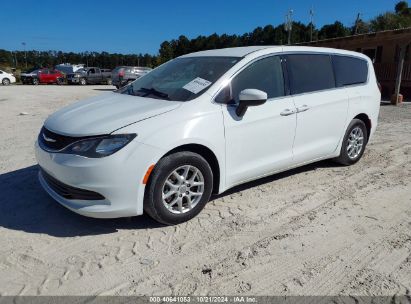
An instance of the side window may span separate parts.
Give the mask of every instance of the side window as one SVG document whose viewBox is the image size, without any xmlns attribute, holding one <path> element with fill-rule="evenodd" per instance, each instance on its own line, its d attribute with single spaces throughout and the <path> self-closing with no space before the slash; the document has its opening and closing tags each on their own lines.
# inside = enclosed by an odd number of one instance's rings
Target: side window
<svg viewBox="0 0 411 304">
<path fill-rule="evenodd" d="M 89 69 L 88 73 L 90 74 L 94 74 L 95 72 L 96 71 L 92 68 L 93 69 Z"/>
<path fill-rule="evenodd" d="M 368 65 L 366 61 L 362 59 L 352 57 L 335 55 L 333 58 L 333 62 L 335 71 L 336 83 L 337 87 L 340 87 L 348 85 L 358 84 L 365 83 L 368 78 Z"/>
<path fill-rule="evenodd" d="M 40 73 L 45 74 L 49 74 L 49 70 L 48 69 L 44 69 L 40 71 L 42 72 Z"/>
<path fill-rule="evenodd" d="M 237 103 L 239 102 L 238 98 L 241 91 L 245 89 L 257 89 L 266 92 L 269 98 L 273 98 L 283 96 L 285 95 L 284 82 L 281 60 L 279 56 L 272 56 L 259 60 L 247 67 L 236 76 L 231 82 L 231 98 Z"/>
<path fill-rule="evenodd" d="M 100 73 L 100 69 L 96 68 L 95 71 L 95 73 Z"/>
<path fill-rule="evenodd" d="M 290 82 L 291 94 L 297 94 L 318 91 L 328 89 L 335 88 L 334 74 L 331 59 L 329 55 L 306 54 L 287 55 L 287 66 Z"/>
</svg>

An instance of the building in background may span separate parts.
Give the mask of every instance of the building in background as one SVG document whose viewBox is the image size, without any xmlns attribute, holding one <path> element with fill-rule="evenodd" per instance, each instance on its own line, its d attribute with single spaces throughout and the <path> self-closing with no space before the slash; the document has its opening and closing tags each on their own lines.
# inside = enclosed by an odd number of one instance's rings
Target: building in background
<svg viewBox="0 0 411 304">
<path fill-rule="evenodd" d="M 405 99 L 411 100 L 411 28 L 392 30 L 351 36 L 339 38 L 329 39 L 304 43 L 303 45 L 343 49 L 360 52 L 365 54 L 373 60 L 377 78 L 382 87 L 382 92 L 383 98 L 388 99 L 396 92 L 396 85 L 399 86 L 400 93 L 403 94 Z M 402 71 L 401 78 L 399 71 Z"/>
</svg>

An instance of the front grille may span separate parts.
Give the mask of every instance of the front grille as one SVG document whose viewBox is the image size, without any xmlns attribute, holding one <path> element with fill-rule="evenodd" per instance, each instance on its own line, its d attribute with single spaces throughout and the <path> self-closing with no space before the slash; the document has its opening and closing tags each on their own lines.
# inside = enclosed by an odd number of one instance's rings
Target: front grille
<svg viewBox="0 0 411 304">
<path fill-rule="evenodd" d="M 58 134 L 50 131 L 44 127 L 43 127 L 39 135 L 39 136 L 38 140 L 42 147 L 46 148 L 46 150 L 57 151 L 58 151 L 77 141 L 83 139 L 79 137 L 73 137 L 61 135 Z"/>
<path fill-rule="evenodd" d="M 55 192 L 66 199 L 71 200 L 104 200 L 105 197 L 98 193 L 92 191 L 76 188 L 65 184 L 54 178 L 47 173 L 43 169 L 39 169 L 43 178 L 49 187 Z"/>
<path fill-rule="evenodd" d="M 87 136 L 77 137 L 67 136 L 61 135 L 53 132 L 43 127 L 40 132 L 38 139 L 39 144 L 41 148 L 47 151 L 52 152 L 56 152 L 60 151 L 69 145 L 75 142 L 86 139 L 91 138 L 97 138 L 105 135 Z"/>
</svg>

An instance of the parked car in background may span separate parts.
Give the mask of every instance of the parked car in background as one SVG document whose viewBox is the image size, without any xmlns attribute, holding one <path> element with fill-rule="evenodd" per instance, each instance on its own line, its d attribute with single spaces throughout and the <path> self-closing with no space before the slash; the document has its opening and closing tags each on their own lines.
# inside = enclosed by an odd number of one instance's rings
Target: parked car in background
<svg viewBox="0 0 411 304">
<path fill-rule="evenodd" d="M 43 69 L 34 69 L 20 75 L 21 82 L 24 84 L 30 84 L 37 85 L 41 83 L 42 84 L 50 84 L 54 83 L 59 84 L 59 85 L 64 83 L 64 74 L 57 70 L 45 68 L 41 68 Z"/>
<path fill-rule="evenodd" d="M 2 70 L 0 70 L 0 83 L 4 85 L 8 85 L 16 82 L 16 77 L 15 79 L 14 75 L 13 75 Z"/>
<path fill-rule="evenodd" d="M 37 77 L 37 74 L 40 69 L 41 68 L 34 68 L 23 72 L 20 75 L 20 79 L 23 84 L 32 83 L 32 79 L 33 77 Z"/>
<path fill-rule="evenodd" d="M 60 71 L 65 74 L 69 74 L 74 73 L 80 69 L 84 68 L 84 64 L 78 64 L 62 63 L 64 64 L 59 64 L 55 66 L 55 69 Z"/>
<path fill-rule="evenodd" d="M 151 71 L 152 69 L 148 67 L 142 67 L 124 66 L 120 66 L 115 68 L 112 72 L 111 79 L 112 79 L 112 83 L 117 89 L 137 79 Z"/>
<path fill-rule="evenodd" d="M 67 74 L 67 80 L 68 84 L 78 84 L 82 85 L 91 84 L 111 84 L 111 70 L 105 69 L 101 69 L 97 67 L 89 67 L 83 68 L 78 70 L 74 73 Z"/>
<path fill-rule="evenodd" d="M 181 56 L 166 63 L 122 89 L 73 104 L 49 116 L 39 134 L 35 150 L 40 169 L 39 179 L 44 189 L 56 200 L 74 212 L 88 216 L 105 218 L 114 217 L 126 217 L 146 213 L 161 223 L 176 224 L 189 220 L 198 214 L 207 203 L 212 193 L 219 194 L 237 185 L 279 172 L 325 159 L 332 159 L 344 165 L 352 165 L 360 160 L 377 127 L 381 96 L 371 59 L 362 54 L 343 50 L 292 46 L 254 46 L 205 51 Z"/>
</svg>

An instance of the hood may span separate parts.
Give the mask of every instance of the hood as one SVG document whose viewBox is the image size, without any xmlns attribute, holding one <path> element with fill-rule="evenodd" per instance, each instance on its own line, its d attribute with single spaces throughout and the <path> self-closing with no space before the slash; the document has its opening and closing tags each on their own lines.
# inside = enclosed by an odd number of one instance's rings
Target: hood
<svg viewBox="0 0 411 304">
<path fill-rule="evenodd" d="M 84 136 L 108 134 L 122 127 L 168 112 L 177 108 L 181 105 L 181 102 L 140 97 L 116 93 L 107 93 L 102 95 L 96 96 L 70 105 L 56 112 L 47 118 L 44 125 L 48 130 L 62 135 L 73 136 Z"/>
<path fill-rule="evenodd" d="M 27 76 L 25 77 L 29 76 L 33 76 L 37 75 L 37 72 L 31 72 L 29 73 L 21 73 L 20 76 Z"/>
</svg>

